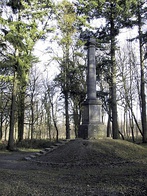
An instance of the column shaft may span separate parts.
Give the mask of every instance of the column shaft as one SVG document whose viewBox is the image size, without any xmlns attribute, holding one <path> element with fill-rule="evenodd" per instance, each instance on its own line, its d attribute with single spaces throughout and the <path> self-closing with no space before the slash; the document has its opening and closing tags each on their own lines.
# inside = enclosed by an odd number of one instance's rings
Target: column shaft
<svg viewBox="0 0 147 196">
<path fill-rule="evenodd" d="M 88 44 L 88 68 L 87 83 L 87 99 L 90 100 L 96 99 L 96 72 L 95 57 L 95 39 L 91 38 L 88 41 L 87 46 Z"/>
</svg>

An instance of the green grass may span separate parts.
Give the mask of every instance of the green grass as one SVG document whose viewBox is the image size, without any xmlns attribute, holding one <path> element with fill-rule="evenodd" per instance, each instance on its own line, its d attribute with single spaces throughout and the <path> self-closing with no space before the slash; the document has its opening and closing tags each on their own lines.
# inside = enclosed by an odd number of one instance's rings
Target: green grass
<svg viewBox="0 0 147 196">
<path fill-rule="evenodd" d="M 39 149 L 35 148 L 37 149 L 31 148 L 20 148 L 22 147 L 18 148 L 19 151 L 24 152 L 30 152 L 34 153 L 40 151 L 42 149 L 38 148 Z"/>
<path fill-rule="evenodd" d="M 136 161 L 142 159 L 143 159 L 147 160 L 147 145 L 140 145 L 136 144 L 126 141 L 121 140 L 103 139 L 105 140 L 100 140 L 97 142 L 93 141 L 91 144 L 91 148 L 96 150 L 96 152 L 100 153 L 103 155 L 107 155 L 106 158 L 109 156 L 111 156 L 119 158 L 125 161 Z"/>
</svg>

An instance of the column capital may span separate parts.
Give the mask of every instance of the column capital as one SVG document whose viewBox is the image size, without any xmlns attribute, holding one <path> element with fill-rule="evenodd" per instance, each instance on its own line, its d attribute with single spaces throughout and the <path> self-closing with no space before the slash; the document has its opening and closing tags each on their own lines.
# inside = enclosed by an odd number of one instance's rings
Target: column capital
<svg viewBox="0 0 147 196">
<path fill-rule="evenodd" d="M 91 37 L 90 37 L 87 42 L 87 46 L 95 46 L 96 44 L 96 39 Z"/>
</svg>

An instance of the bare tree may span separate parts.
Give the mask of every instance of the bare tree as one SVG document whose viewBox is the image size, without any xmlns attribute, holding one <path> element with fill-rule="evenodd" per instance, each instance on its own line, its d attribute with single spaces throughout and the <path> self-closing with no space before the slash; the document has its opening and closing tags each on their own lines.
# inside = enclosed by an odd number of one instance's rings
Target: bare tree
<svg viewBox="0 0 147 196">
<path fill-rule="evenodd" d="M 119 95 L 119 104 L 124 107 L 124 124 L 125 122 L 128 130 L 128 124 L 129 122 L 130 125 L 133 142 L 135 140 L 134 137 L 134 123 L 135 123 L 142 136 L 142 131 L 140 127 L 134 111 L 134 106 L 138 104 L 139 100 L 139 96 L 138 91 L 139 93 L 138 84 L 138 66 L 136 62 L 137 62 L 137 57 L 135 57 L 133 49 L 130 43 L 127 46 L 127 51 L 126 49 L 122 49 L 118 54 L 118 67 L 119 73 L 118 77 L 120 82 L 119 83 L 118 89 Z M 127 121 L 128 117 L 127 112 L 129 115 L 129 121 L 127 124 Z M 128 132 L 127 135 L 128 136 L 129 136 Z M 137 85 L 137 89 L 136 87 Z"/>
</svg>

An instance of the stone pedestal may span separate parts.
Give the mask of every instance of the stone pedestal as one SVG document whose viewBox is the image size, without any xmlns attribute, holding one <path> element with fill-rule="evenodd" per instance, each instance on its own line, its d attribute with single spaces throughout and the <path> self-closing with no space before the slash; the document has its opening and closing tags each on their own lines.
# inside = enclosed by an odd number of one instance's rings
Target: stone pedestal
<svg viewBox="0 0 147 196">
<path fill-rule="evenodd" d="M 95 100 L 87 100 L 83 103 L 82 107 L 82 123 L 79 128 L 79 137 L 85 139 L 96 139 L 100 138 L 105 137 L 104 126 L 101 122 L 102 117 L 101 112 L 101 102 L 97 99 Z"/>
<path fill-rule="evenodd" d="M 101 113 L 101 102 L 96 97 L 96 74 L 95 55 L 95 39 L 91 38 L 90 38 L 87 43 L 88 49 L 88 63 L 87 82 L 87 98 L 85 102 L 83 103 L 82 116 L 82 123 L 79 128 L 79 137 L 85 139 L 97 139 L 104 136 L 104 126 L 101 122 L 102 118 Z"/>
</svg>

